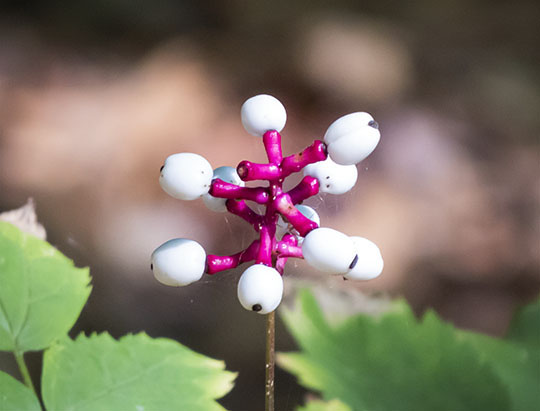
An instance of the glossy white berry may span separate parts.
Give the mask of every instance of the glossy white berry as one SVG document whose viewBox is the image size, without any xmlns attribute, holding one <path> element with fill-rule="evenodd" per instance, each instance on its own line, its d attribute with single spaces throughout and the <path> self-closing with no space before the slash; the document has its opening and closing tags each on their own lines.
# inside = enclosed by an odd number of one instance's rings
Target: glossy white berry
<svg viewBox="0 0 540 411">
<path fill-rule="evenodd" d="M 342 165 L 335 163 L 329 156 L 326 160 L 307 165 L 304 169 L 304 175 L 308 175 L 314 177 L 319 181 L 319 191 L 337 195 L 345 193 L 353 188 L 357 180 L 358 172 L 355 165 Z"/>
<path fill-rule="evenodd" d="M 179 153 L 171 155 L 167 158 L 161 170 L 159 182 L 165 192 L 175 198 L 183 200 L 194 200 L 209 192 L 213 174 L 212 168 L 208 161 L 203 157 L 197 154 L 191 153 Z"/>
<path fill-rule="evenodd" d="M 301 205 L 296 205 L 296 208 L 306 217 L 311 220 L 320 225 L 320 218 L 317 212 L 312 208 L 306 205 L 299 204 Z M 281 215 L 279 215 L 276 230 L 276 236 L 281 239 L 287 232 L 292 232 L 292 228 L 287 221 L 285 221 Z M 300 244 L 304 237 L 298 237 L 299 242 Z M 299 234 L 295 231 L 294 232 L 295 234 Z"/>
<path fill-rule="evenodd" d="M 329 228 L 318 228 L 307 234 L 302 244 L 302 251 L 304 259 L 313 267 L 321 271 L 336 274 L 345 274 L 348 270 L 356 255 L 354 244 L 351 238 L 340 232 Z"/>
<path fill-rule="evenodd" d="M 254 311 L 260 314 L 266 314 L 272 312 L 277 308 L 281 301 L 283 293 L 283 281 L 281 275 L 273 268 L 260 264 L 256 264 L 249 267 L 241 276 L 238 285 L 238 298 L 242 306 L 247 310 Z"/>
<path fill-rule="evenodd" d="M 362 112 L 358 112 L 343 116 L 330 125 L 324 137 L 329 156 L 338 164 L 347 165 L 357 164 L 368 156 L 376 147 L 380 139 L 380 133 L 378 129 L 378 124 L 369 113 Z"/>
<path fill-rule="evenodd" d="M 245 187 L 245 182 L 241 180 L 235 168 L 228 166 L 221 166 L 223 167 L 216 168 L 213 172 L 213 179 L 218 178 L 226 182 L 240 186 Z M 227 210 L 225 203 L 226 203 L 226 199 L 218 198 L 207 193 L 203 195 L 203 201 L 206 206 L 211 210 L 217 212 L 226 212 Z"/>
<path fill-rule="evenodd" d="M 384 264 L 379 248 L 371 241 L 362 237 L 350 237 L 353 241 L 356 253 L 358 257 L 352 268 L 344 275 L 345 278 L 353 280 L 369 280 L 378 277 L 382 272 Z"/>
<path fill-rule="evenodd" d="M 241 115 L 242 123 L 247 132 L 255 136 L 262 137 L 265 132 L 271 130 L 275 130 L 279 132 L 284 128 L 287 117 L 285 109 L 282 103 L 274 97 L 266 94 L 262 94 L 250 98 L 246 100 L 241 109 Z"/>
<path fill-rule="evenodd" d="M 205 271 L 206 263 L 206 254 L 202 246 L 195 241 L 181 238 L 170 240 L 161 245 L 152 253 L 151 260 L 151 268 L 157 280 L 166 285 L 173 286 L 182 286 L 187 285 L 200 279 Z"/>
</svg>

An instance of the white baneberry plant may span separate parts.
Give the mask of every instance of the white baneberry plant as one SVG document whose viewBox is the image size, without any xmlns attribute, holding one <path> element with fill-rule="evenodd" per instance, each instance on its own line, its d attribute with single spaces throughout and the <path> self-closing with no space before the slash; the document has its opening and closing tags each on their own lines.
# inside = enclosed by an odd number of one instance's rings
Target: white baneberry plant
<svg viewBox="0 0 540 411">
<path fill-rule="evenodd" d="M 234 268 L 243 263 L 254 261 L 253 265 L 243 272 L 238 283 L 238 299 L 244 308 L 262 314 L 272 313 L 281 302 L 283 291 L 282 275 L 288 258 L 304 258 L 311 267 L 332 274 L 338 274 L 353 280 L 367 280 L 375 278 L 383 271 L 383 261 L 379 249 L 373 242 L 361 237 L 352 237 L 332 229 L 320 227 L 320 218 L 312 208 L 301 204 L 306 199 L 319 193 L 342 194 L 352 189 L 357 179 L 356 165 L 368 156 L 376 147 L 380 138 L 377 122 L 368 113 L 360 112 L 345 115 L 330 125 L 322 141 L 317 139 L 300 153 L 283 157 L 280 132 L 286 124 L 286 111 L 280 101 L 269 95 L 261 94 L 248 99 L 243 105 L 241 111 L 242 122 L 248 133 L 262 138 L 269 162 L 264 164 L 241 161 L 236 168 L 225 166 L 213 170 L 209 162 L 199 154 L 187 153 L 173 154 L 167 158 L 161 169 L 159 181 L 163 189 L 171 196 L 183 200 L 194 200 L 202 197 L 207 208 L 217 212 L 227 211 L 240 217 L 252 225 L 258 236 L 246 249 L 229 256 L 208 255 L 200 244 L 192 240 L 180 238 L 168 241 L 153 251 L 151 267 L 157 280 L 170 286 L 184 286 L 200 279 L 204 273 L 211 275 Z M 303 170 L 304 177 L 298 185 L 289 191 L 283 191 L 283 182 L 288 176 Z M 255 212 L 245 201 L 252 201 L 265 207 L 264 215 Z M 267 186 L 245 187 L 244 181 L 267 180 Z"/>
</svg>

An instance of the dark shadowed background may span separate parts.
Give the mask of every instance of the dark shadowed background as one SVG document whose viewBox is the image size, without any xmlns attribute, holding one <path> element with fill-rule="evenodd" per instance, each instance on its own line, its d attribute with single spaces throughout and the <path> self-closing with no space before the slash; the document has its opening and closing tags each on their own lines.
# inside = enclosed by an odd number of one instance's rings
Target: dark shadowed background
<svg viewBox="0 0 540 411">
<path fill-rule="evenodd" d="M 382 276 L 371 282 L 347 285 L 371 295 L 405 296 L 418 314 L 432 306 L 442 317 L 461 327 L 502 336 L 514 308 L 533 298 L 540 291 L 539 185 L 540 77 L 540 4 L 536 1 L 435 1 L 401 2 L 379 1 L 287 1 L 259 2 L 235 0 L 216 4 L 212 1 L 32 0 L 3 2 L 0 8 L 0 211 L 18 207 L 33 197 L 50 241 L 80 265 L 90 265 L 94 290 L 73 333 L 109 330 L 115 337 L 143 330 L 152 336 L 169 336 L 206 355 L 225 360 L 229 369 L 240 373 L 234 390 L 220 402 L 229 409 L 246 411 L 263 408 L 264 318 L 243 310 L 236 298 L 236 282 L 243 269 L 222 273 L 185 288 L 168 288 L 155 281 L 148 266 L 151 251 L 173 236 L 197 239 L 209 253 L 239 252 L 255 235 L 239 218 L 207 211 L 201 201 L 183 202 L 167 197 L 158 184 L 159 167 L 169 154 L 188 151 L 204 155 L 214 167 L 236 164 L 242 160 L 265 161 L 262 142 L 243 131 L 239 109 L 246 98 L 264 92 L 279 97 L 288 111 L 288 123 L 283 131 L 284 153 L 296 152 L 322 136 L 332 120 L 352 111 L 368 111 L 379 121 L 382 137 L 377 150 L 360 165 L 357 188 L 341 197 L 321 196 L 308 201 L 321 215 L 323 225 L 371 239 L 380 246 L 386 265 Z M 289 295 L 295 280 L 303 279 L 338 293 L 346 286 L 342 279 L 322 276 L 301 262 L 289 263 L 285 284 Z M 276 383 L 277 410 L 292 410 L 306 395 L 291 376 L 279 370 Z M 294 350 L 291 338 L 279 323 L 277 350 Z M 32 369 L 37 373 L 40 356 L 34 355 Z"/>
</svg>

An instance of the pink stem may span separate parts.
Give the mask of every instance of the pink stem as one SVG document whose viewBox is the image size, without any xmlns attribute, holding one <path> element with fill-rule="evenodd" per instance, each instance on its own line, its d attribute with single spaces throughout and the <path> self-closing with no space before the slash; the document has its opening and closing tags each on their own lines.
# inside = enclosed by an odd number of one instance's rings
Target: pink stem
<svg viewBox="0 0 540 411">
<path fill-rule="evenodd" d="M 294 205 L 291 198 L 288 194 L 284 193 L 277 197 L 274 203 L 276 208 L 290 223 L 298 232 L 304 238 L 308 233 L 314 229 L 318 228 L 318 224 L 304 216 Z"/>
<path fill-rule="evenodd" d="M 279 253 L 277 256 L 276 265 L 276 269 L 282 276 L 284 271 L 285 265 L 288 259 L 286 256 L 281 256 Z M 283 237 L 282 241 L 277 244 L 276 247 L 279 247 L 279 244 L 284 243 L 292 247 L 298 246 L 297 245 L 297 240 L 295 236 L 288 234 Z"/>
<path fill-rule="evenodd" d="M 262 180 L 274 180 L 280 178 L 281 174 L 281 170 L 278 165 L 272 163 L 268 164 L 262 164 L 254 163 L 247 161 L 242 161 L 237 167 L 237 172 L 240 177 L 243 181 Z"/>
<path fill-rule="evenodd" d="M 270 163 L 280 165 L 283 159 L 282 152 L 281 142 L 281 138 L 280 133 L 274 130 L 271 130 L 266 132 L 263 136 L 263 143 Z"/>
<path fill-rule="evenodd" d="M 236 267 L 243 262 L 254 260 L 258 263 L 272 267 L 272 255 L 276 257 L 275 267 L 282 274 L 288 257 L 303 258 L 301 247 L 298 247 L 296 237 L 289 234 L 285 235 L 281 241 L 276 242 L 275 235 L 278 212 L 303 236 L 319 226 L 316 223 L 304 216 L 294 205 L 319 192 L 319 181 L 308 175 L 294 188 L 287 193 L 283 193 L 282 188 L 283 178 L 301 170 L 306 165 L 327 159 L 326 145 L 318 140 L 301 152 L 283 159 L 281 145 L 281 136 L 276 130 L 270 130 L 263 135 L 263 140 L 270 164 L 258 164 L 243 160 L 237 167 L 237 172 L 243 181 L 259 180 L 268 180 L 270 184 L 269 188 L 257 187 L 242 187 L 217 179 L 213 180 L 209 193 L 215 197 L 229 199 L 226 203 L 228 211 L 248 221 L 260 235 L 260 240 L 254 241 L 245 251 L 229 256 L 207 255 L 207 273 L 210 274 Z M 243 200 L 249 200 L 266 205 L 266 212 L 263 217 L 251 209 Z"/>
<path fill-rule="evenodd" d="M 285 241 L 285 235 L 283 240 L 278 242 L 275 247 L 275 251 L 279 258 L 293 257 L 296 258 L 303 258 L 302 249 L 295 244 L 293 246 L 289 241 Z"/>
<path fill-rule="evenodd" d="M 272 238 L 270 234 L 269 229 L 267 225 L 263 225 L 260 230 L 260 242 L 257 254 L 256 261 L 257 264 L 263 264 L 272 267 Z"/>
<path fill-rule="evenodd" d="M 281 178 L 284 178 L 293 173 L 298 172 L 303 168 L 309 164 L 325 160 L 327 157 L 326 144 L 319 140 L 315 140 L 314 143 L 306 148 L 301 152 L 284 158 L 281 164 L 282 172 Z"/>
<path fill-rule="evenodd" d="M 246 204 L 244 200 L 240 200 L 228 199 L 226 203 L 227 210 L 231 213 L 240 217 L 252 225 L 256 231 L 259 231 L 260 227 L 263 222 L 263 217 L 254 211 Z"/>
<path fill-rule="evenodd" d="M 317 179 L 311 176 L 305 176 L 299 184 L 295 187 L 286 193 L 290 196 L 292 203 L 297 204 L 302 203 L 306 199 L 319 193 L 319 183 Z"/>
<path fill-rule="evenodd" d="M 261 187 L 242 187 L 234 184 L 228 183 L 220 179 L 213 179 L 209 194 L 215 197 L 231 199 L 241 199 L 250 200 L 262 204 L 267 204 L 269 197 L 267 190 Z"/>
<path fill-rule="evenodd" d="M 226 270 L 231 269 L 236 267 L 242 263 L 253 260 L 256 258 L 259 247 L 259 242 L 260 241 L 256 240 L 251 243 L 249 247 L 242 251 L 233 255 L 229 256 L 207 255 L 207 262 L 206 273 L 210 275 Z"/>
</svg>

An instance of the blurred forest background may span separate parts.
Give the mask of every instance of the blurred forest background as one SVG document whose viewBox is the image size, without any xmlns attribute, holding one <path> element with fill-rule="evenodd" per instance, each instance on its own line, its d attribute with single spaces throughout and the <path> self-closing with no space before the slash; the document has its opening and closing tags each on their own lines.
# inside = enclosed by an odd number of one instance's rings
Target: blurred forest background
<svg viewBox="0 0 540 411">
<path fill-rule="evenodd" d="M 210 213 L 200 201 L 183 202 L 167 197 L 158 184 L 159 167 L 169 154 L 187 151 L 203 154 L 213 166 L 235 165 L 242 160 L 265 161 L 262 142 L 242 129 L 239 110 L 244 100 L 258 93 L 271 93 L 283 102 L 289 115 L 283 135 L 285 153 L 297 152 L 322 135 L 333 120 L 352 111 L 368 111 L 379 121 L 382 137 L 378 149 L 360 165 L 357 188 L 343 196 L 320 196 L 307 202 L 320 213 L 323 225 L 373 240 L 380 246 L 386 265 L 382 276 L 371 282 L 356 284 L 314 273 L 304 262 L 290 262 L 286 271 L 287 294 L 300 279 L 352 299 L 339 299 L 357 307 L 356 289 L 367 295 L 404 296 L 419 314 L 430 307 L 459 327 L 502 336 L 514 309 L 535 297 L 540 289 L 540 153 L 540 2 L 534 1 L 445 0 L 408 2 L 374 1 L 277 1 L 73 0 L 7 0 L 0 7 L 0 212 L 21 206 L 32 196 L 51 242 L 81 266 L 90 265 L 94 290 L 73 333 L 109 330 L 115 337 L 142 330 L 153 336 L 171 337 L 206 355 L 225 360 L 229 369 L 240 372 L 235 389 L 220 402 L 232 410 L 262 409 L 264 365 L 264 319 L 243 310 L 236 298 L 236 282 L 242 269 L 217 275 L 185 288 L 168 288 L 155 281 L 149 268 L 151 250 L 172 237 L 197 239 L 210 253 L 234 253 L 255 237 L 250 227 L 236 217 Z M 303 401 L 304 391 L 289 374 L 278 371 L 276 384 L 277 410 L 288 410 Z M 276 349 L 283 351 L 295 348 L 280 324 Z M 37 373 L 40 359 L 36 354 L 31 368 Z M 11 358 L 3 355 L 0 360 L 9 365 Z"/>
</svg>

